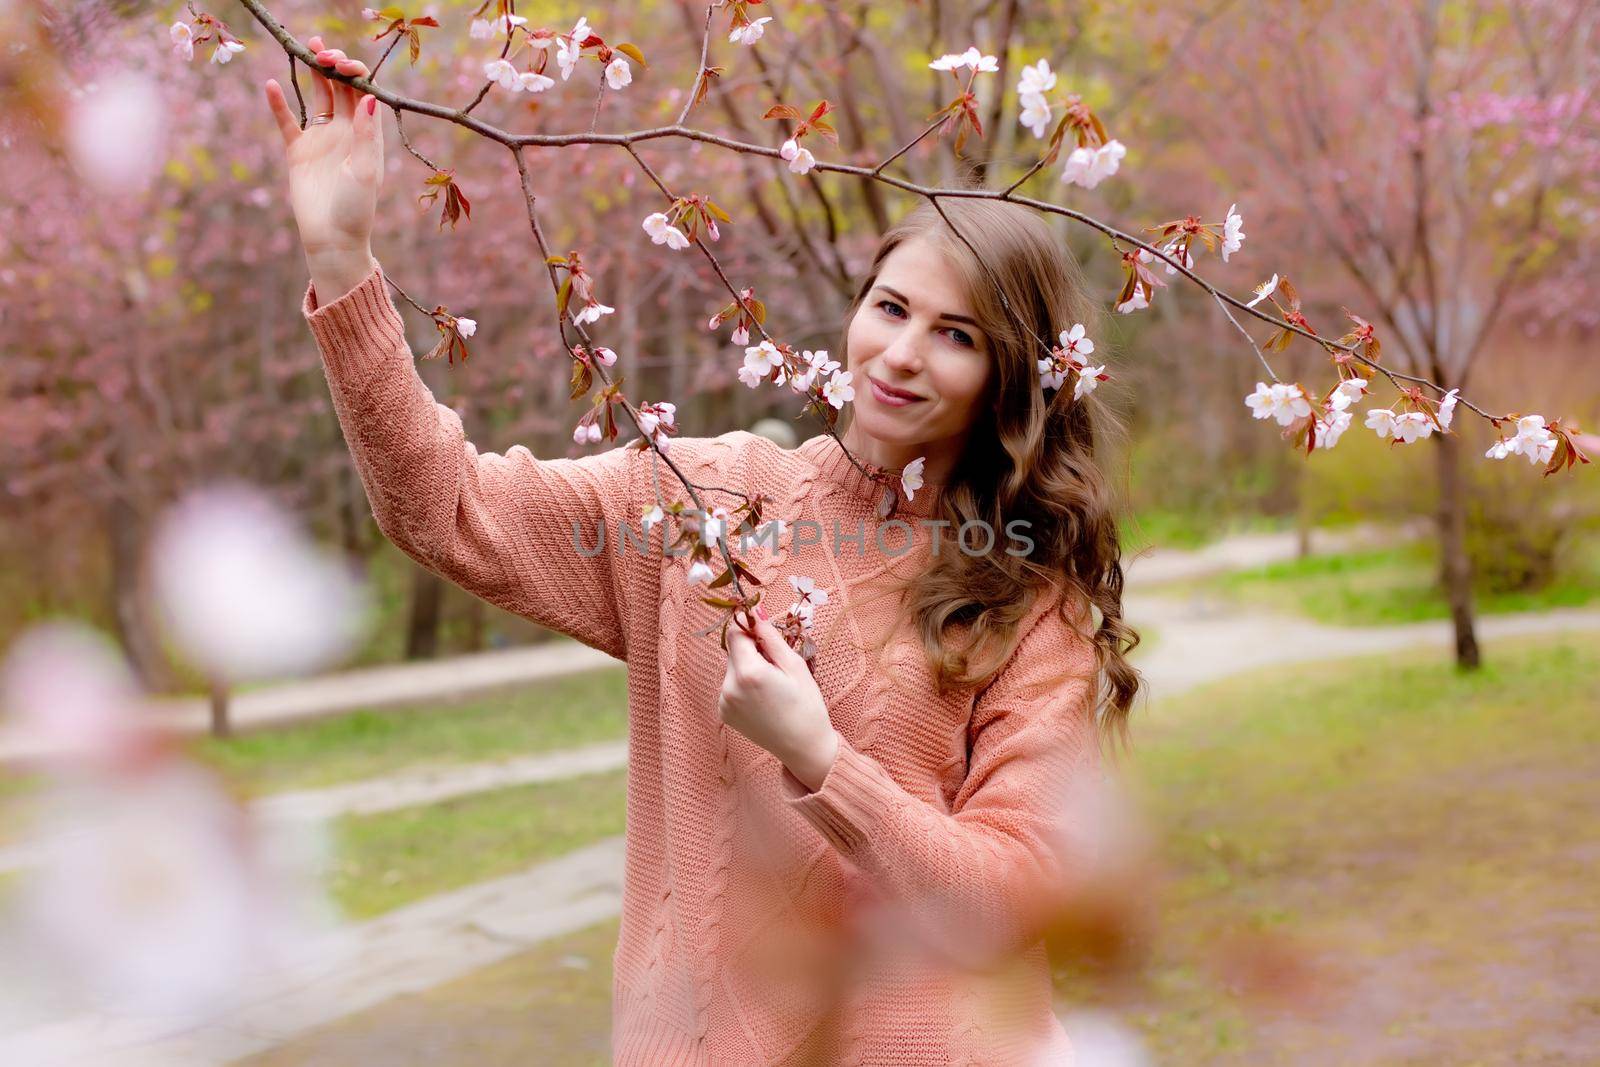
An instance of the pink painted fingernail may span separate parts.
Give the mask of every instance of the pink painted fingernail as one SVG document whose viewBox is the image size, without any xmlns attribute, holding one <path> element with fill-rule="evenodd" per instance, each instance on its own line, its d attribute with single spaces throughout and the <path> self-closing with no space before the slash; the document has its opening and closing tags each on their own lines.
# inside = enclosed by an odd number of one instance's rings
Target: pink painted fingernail
<svg viewBox="0 0 1600 1067">
<path fill-rule="evenodd" d="M 374 114 L 377 102 L 375 97 L 371 96 L 368 96 L 367 101 L 367 112 L 369 116 Z"/>
<path fill-rule="evenodd" d="M 767 613 L 764 607 L 765 606 L 757 605 L 757 612 L 759 617 L 765 621 L 767 618 Z"/>
</svg>

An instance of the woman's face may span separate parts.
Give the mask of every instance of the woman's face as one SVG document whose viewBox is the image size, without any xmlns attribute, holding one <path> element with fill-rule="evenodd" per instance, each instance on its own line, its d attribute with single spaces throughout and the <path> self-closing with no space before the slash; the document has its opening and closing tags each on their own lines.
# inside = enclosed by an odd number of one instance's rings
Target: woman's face
<svg viewBox="0 0 1600 1067">
<path fill-rule="evenodd" d="M 901 244 L 887 257 L 874 284 L 852 318 L 847 333 L 847 365 L 855 391 L 852 429 L 886 448 L 889 455 L 906 448 L 931 454 L 942 452 L 947 459 L 959 456 L 978 415 L 992 366 L 988 340 L 976 326 L 964 287 L 937 245 L 920 238 Z M 917 398 L 900 403 L 880 391 L 879 385 Z"/>
</svg>

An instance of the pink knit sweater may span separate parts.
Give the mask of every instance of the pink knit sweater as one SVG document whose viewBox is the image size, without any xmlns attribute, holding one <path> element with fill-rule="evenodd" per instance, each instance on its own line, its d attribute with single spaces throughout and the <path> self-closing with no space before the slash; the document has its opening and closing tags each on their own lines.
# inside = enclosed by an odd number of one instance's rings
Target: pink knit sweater
<svg viewBox="0 0 1600 1067">
<path fill-rule="evenodd" d="M 629 712 L 624 900 L 614 965 L 613 1054 L 616 1065 L 1032 1065 L 1072 1063 L 1071 1047 L 1053 1012 L 1043 943 L 1025 924 L 1029 909 L 1071 864 L 1054 803 L 1066 781 L 1098 766 L 1092 719 L 1093 650 L 1039 598 L 1014 657 L 983 690 L 937 697 L 920 645 L 897 620 L 895 590 L 929 557 L 936 488 L 920 490 L 877 546 L 876 491 L 825 434 L 790 451 L 742 430 L 707 439 L 673 439 L 669 452 L 695 482 L 769 494 L 772 516 L 819 523 L 822 544 L 760 543 L 744 553 L 777 611 L 793 599 L 787 575 L 808 575 L 831 595 L 815 615 L 815 677 L 841 741 L 820 790 L 811 792 L 770 754 L 720 723 L 716 705 L 727 662 L 715 636 L 694 635 L 718 617 L 686 582 L 688 559 L 664 555 L 659 525 L 646 552 L 618 541 L 622 523 L 637 537 L 644 507 L 685 497 L 676 479 L 647 452 L 623 447 L 576 459 L 539 459 L 519 445 L 502 455 L 477 451 L 453 410 L 436 402 L 416 372 L 401 320 L 377 266 L 363 283 L 324 307 L 309 286 L 302 307 L 320 349 L 338 417 L 381 531 L 410 556 L 478 596 L 626 662 Z"/>
</svg>

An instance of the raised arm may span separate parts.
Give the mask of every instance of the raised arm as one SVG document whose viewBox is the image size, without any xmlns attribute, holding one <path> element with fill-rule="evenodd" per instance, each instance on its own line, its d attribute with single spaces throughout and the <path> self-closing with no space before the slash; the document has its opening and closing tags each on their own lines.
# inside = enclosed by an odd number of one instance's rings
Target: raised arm
<svg viewBox="0 0 1600 1067">
<path fill-rule="evenodd" d="M 347 293 L 322 306 L 314 282 L 308 287 L 302 309 L 320 348 L 336 412 L 381 531 L 409 556 L 478 596 L 620 659 L 627 659 L 628 608 L 624 574 L 635 547 L 618 542 L 624 524 L 638 532 L 642 496 L 649 493 L 649 455 L 623 448 L 577 459 L 537 459 L 522 445 L 502 454 L 480 451 L 467 439 L 457 412 L 437 402 L 417 373 L 400 314 L 387 292 L 380 267 L 374 262 L 368 275 Z"/>
<path fill-rule="evenodd" d="M 519 445 L 503 455 L 479 452 L 465 437 L 459 415 L 436 401 L 417 373 L 400 317 L 369 245 L 383 169 L 383 131 L 375 100 L 316 70 L 312 77 L 314 109 L 303 130 L 275 80 L 265 83 L 265 95 L 284 142 L 290 198 L 311 278 L 302 310 L 319 345 L 339 420 L 380 528 L 406 554 L 486 600 L 626 660 L 628 608 L 623 575 L 627 563 L 615 536 L 623 523 L 638 529 L 633 475 L 649 458 L 621 449 L 577 460 L 538 460 Z M 352 78 L 367 75 L 366 66 L 312 36 L 308 43 L 324 68 Z M 607 534 L 604 549 L 594 552 L 600 528 Z"/>
</svg>

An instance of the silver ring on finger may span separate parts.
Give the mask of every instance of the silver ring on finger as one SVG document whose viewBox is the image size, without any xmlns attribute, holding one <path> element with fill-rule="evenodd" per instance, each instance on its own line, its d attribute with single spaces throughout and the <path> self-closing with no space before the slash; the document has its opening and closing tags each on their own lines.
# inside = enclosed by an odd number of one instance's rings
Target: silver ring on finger
<svg viewBox="0 0 1600 1067">
<path fill-rule="evenodd" d="M 329 123 L 333 120 L 334 114 L 331 112 L 327 113 L 320 113 L 313 116 L 307 121 L 307 126 Z"/>
</svg>

